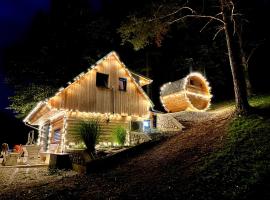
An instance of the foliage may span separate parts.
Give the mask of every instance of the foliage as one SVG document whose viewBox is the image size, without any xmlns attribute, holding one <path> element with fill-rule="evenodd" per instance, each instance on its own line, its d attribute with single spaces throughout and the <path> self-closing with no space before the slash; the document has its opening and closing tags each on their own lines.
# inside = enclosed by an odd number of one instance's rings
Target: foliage
<svg viewBox="0 0 270 200">
<path fill-rule="evenodd" d="M 99 121 L 96 119 L 97 120 L 82 121 L 79 126 L 78 128 L 79 134 L 80 132 L 81 137 L 85 144 L 87 148 L 90 152 L 95 152 L 95 145 L 97 144 L 99 137 L 101 133 L 101 130 Z"/>
<path fill-rule="evenodd" d="M 86 147 L 85 143 L 83 142 L 79 142 L 81 143 L 78 143 L 72 146 L 72 149 L 85 149 Z"/>
<path fill-rule="evenodd" d="M 125 142 L 126 138 L 127 132 L 125 128 L 121 126 L 118 126 L 114 128 L 112 134 L 112 135 L 114 142 L 115 142 L 120 145 L 123 146 Z"/>
<path fill-rule="evenodd" d="M 25 88 L 18 88 L 13 96 L 9 97 L 10 102 L 11 102 L 9 107 L 7 108 L 13 110 L 14 110 L 17 118 L 21 118 L 25 117 L 36 104 L 36 103 L 49 97 L 53 95 L 56 89 L 52 87 L 53 86 L 31 84 L 31 85 Z"/>
<path fill-rule="evenodd" d="M 149 4 L 139 11 L 141 12 L 128 16 L 126 20 L 122 22 L 121 26 L 118 28 L 118 32 L 120 35 L 122 40 L 122 44 L 128 43 L 132 44 L 133 48 L 136 50 L 142 49 L 151 44 L 156 44 L 159 48 L 165 37 L 169 37 L 169 30 L 172 24 L 177 24 L 174 22 L 184 22 L 184 20 L 179 20 L 186 15 L 193 14 L 193 11 L 189 8 L 181 1 L 176 1 L 174 0 L 169 2 L 160 1 L 154 2 L 156 3 L 151 2 L 151 7 Z M 186 24 L 182 23 L 178 23 L 178 27 L 182 27 Z"/>
<path fill-rule="evenodd" d="M 196 172 L 195 180 L 188 187 L 187 191 L 192 190 L 194 199 L 246 199 L 258 197 L 260 190 L 263 190 L 270 185 L 269 181 L 267 180 L 270 174 L 270 137 L 269 133 L 270 127 L 270 118 L 269 113 L 264 113 L 264 115 L 255 114 L 250 116 L 235 118 L 229 125 L 227 141 L 222 149 L 214 153 L 204 160 L 204 163 Z M 256 104 L 263 107 L 266 102 L 269 106 L 269 96 L 264 98 L 260 97 L 260 103 Z M 256 99 L 252 102 L 258 102 Z"/>
<path fill-rule="evenodd" d="M 129 17 L 127 21 L 123 23 L 122 24 L 118 31 L 122 39 L 122 44 L 128 43 L 132 44 L 135 50 L 143 49 L 144 48 L 150 44 L 150 43 L 155 42 L 157 46 L 161 46 L 161 43 L 165 34 L 167 33 L 169 27 L 165 24 L 163 23 L 159 20 L 148 22 L 146 17 L 138 18 L 134 16 L 130 17 Z"/>
</svg>

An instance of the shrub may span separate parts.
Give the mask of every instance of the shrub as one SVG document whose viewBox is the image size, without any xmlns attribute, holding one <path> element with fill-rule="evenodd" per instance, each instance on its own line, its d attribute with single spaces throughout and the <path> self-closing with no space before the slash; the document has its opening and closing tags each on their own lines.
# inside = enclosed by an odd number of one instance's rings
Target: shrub
<svg viewBox="0 0 270 200">
<path fill-rule="evenodd" d="M 126 138 L 127 132 L 125 128 L 121 126 L 117 126 L 113 131 L 112 133 L 113 139 L 113 141 L 122 146 L 124 145 Z"/>
<path fill-rule="evenodd" d="M 80 123 L 79 130 L 81 136 L 87 148 L 90 152 L 95 152 L 95 146 L 98 141 L 101 131 L 99 121 L 97 120 L 90 120 L 88 121 L 84 121 Z"/>
</svg>

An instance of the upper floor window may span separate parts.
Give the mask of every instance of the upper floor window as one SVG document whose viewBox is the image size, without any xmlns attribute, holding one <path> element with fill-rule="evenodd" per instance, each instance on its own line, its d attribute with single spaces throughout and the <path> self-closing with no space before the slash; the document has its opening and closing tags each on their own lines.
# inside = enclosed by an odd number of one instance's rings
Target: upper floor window
<svg viewBox="0 0 270 200">
<path fill-rule="evenodd" d="M 125 78 L 119 78 L 119 90 L 122 91 L 126 91 L 127 83 L 127 79 Z"/>
<path fill-rule="evenodd" d="M 97 72 L 96 75 L 96 86 L 99 87 L 103 87 L 107 88 L 109 87 L 108 83 L 109 75 L 107 74 Z"/>
</svg>

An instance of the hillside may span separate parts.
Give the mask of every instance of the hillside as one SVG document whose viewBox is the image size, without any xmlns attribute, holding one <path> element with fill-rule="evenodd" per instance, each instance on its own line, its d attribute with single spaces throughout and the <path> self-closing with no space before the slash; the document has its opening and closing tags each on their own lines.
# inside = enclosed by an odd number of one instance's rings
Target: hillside
<svg viewBox="0 0 270 200">
<path fill-rule="evenodd" d="M 116 166 L 110 170 L 96 172 L 86 175 L 76 175 L 55 180 L 35 182 L 34 186 L 30 180 L 20 185 L 14 185 L 10 188 L 0 191 L 1 199 L 26 199 L 140 199 L 247 199 L 262 196 L 258 199 L 269 199 L 269 190 L 270 186 L 268 178 L 270 174 L 270 150 L 269 143 L 270 117 L 269 112 L 270 104 L 269 97 L 253 99 L 252 104 L 258 108 L 257 113 L 248 117 L 233 118 L 233 106 L 220 107 L 207 113 L 173 113 L 174 117 L 183 123 L 186 127 L 182 132 L 165 140 L 133 157 L 125 158 Z"/>
</svg>

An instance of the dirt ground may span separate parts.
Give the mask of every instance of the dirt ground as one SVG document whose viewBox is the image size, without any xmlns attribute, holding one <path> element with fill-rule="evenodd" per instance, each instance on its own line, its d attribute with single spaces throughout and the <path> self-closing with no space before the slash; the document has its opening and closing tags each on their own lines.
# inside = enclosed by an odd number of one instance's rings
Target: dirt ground
<svg viewBox="0 0 270 200">
<path fill-rule="evenodd" d="M 72 171 L 61 171 L 51 174 L 44 167 L 38 168 L 0 168 L 0 199 L 166 199 L 181 199 L 181 186 L 187 182 L 192 173 L 192 167 L 196 165 L 200 161 L 202 157 L 207 155 L 215 149 L 221 146 L 226 137 L 226 133 L 225 128 L 233 112 L 233 108 L 226 108 L 221 110 L 210 112 L 206 115 L 204 113 L 198 121 L 198 114 L 189 114 L 188 120 L 180 116 L 174 116 L 187 127 L 182 132 L 163 141 L 150 149 L 146 150 L 138 155 L 130 158 L 125 158 L 114 168 L 85 175 L 76 173 Z M 192 126 L 192 119 L 196 120 Z"/>
</svg>

